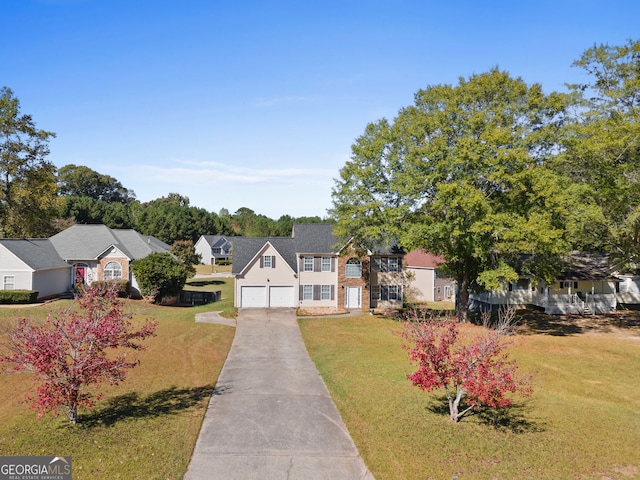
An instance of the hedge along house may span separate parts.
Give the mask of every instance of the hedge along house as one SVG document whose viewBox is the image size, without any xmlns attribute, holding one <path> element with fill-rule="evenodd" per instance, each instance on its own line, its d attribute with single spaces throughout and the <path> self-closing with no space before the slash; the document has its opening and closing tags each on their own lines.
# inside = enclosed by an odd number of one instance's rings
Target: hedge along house
<svg viewBox="0 0 640 480">
<path fill-rule="evenodd" d="M 402 268 L 402 252 L 390 249 L 373 252 L 354 248 L 351 241 L 341 241 L 332 235 L 333 226 L 329 224 L 298 224 L 293 226 L 292 237 L 240 238 L 234 238 L 234 259 L 232 272 L 235 278 L 235 306 L 242 308 L 300 307 L 309 310 L 368 310 L 388 303 L 401 305 L 403 288 L 400 272 L 392 265 Z M 371 266 L 375 265 L 379 267 L 372 272 Z"/>
<path fill-rule="evenodd" d="M 117 280 L 121 279 L 130 281 L 133 295 L 139 295 L 138 285 L 129 267 L 131 262 L 137 259 L 143 258 L 152 253 L 163 253 L 169 251 L 169 245 L 151 236 L 142 235 L 132 229 L 111 229 L 103 225 L 75 225 L 49 238 L 57 254 L 72 267 L 68 282 L 71 287 L 81 284 L 90 284 L 95 281 Z"/>
<path fill-rule="evenodd" d="M 42 300 L 53 297 L 69 290 L 72 266 L 60 258 L 49 239 L 0 239 L 0 275 L 2 279 L 1 290 L 33 290 L 38 291 L 38 299 Z"/>
</svg>

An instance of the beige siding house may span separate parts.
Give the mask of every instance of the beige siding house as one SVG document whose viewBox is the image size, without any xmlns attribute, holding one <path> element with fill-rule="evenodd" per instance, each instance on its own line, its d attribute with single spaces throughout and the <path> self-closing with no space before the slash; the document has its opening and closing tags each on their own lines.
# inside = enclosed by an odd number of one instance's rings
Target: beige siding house
<svg viewBox="0 0 640 480">
<path fill-rule="evenodd" d="M 403 296 L 402 271 L 402 252 L 394 248 L 358 253 L 353 249 L 350 241 L 342 241 L 332 235 L 333 226 L 329 224 L 298 224 L 293 226 L 292 237 L 245 238 L 247 237 L 234 237 L 234 259 L 232 272 L 235 278 L 235 306 L 241 308 L 252 308 L 294 307 L 309 310 L 332 311 L 361 310 L 365 311 L 387 305 L 401 305 Z M 371 270 L 372 262 L 380 268 L 375 271 Z"/>
<path fill-rule="evenodd" d="M 131 282 L 133 294 L 137 294 L 137 283 L 129 267 L 131 261 L 144 257 L 154 252 L 169 252 L 169 246 L 152 236 L 144 236 L 133 230 L 123 229 L 111 229 L 103 225 L 75 225 L 47 239 L 0 239 L 0 273 L 3 281 L 1 289 L 17 289 L 38 290 L 40 299 L 57 296 L 66 293 L 79 284 L 90 284 L 95 281 L 118 279 L 123 279 Z"/>
</svg>

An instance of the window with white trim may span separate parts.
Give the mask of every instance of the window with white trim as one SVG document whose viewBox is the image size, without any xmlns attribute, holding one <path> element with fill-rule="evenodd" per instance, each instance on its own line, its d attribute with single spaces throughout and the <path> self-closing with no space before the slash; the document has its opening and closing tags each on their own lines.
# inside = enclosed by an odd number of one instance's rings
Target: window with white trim
<svg viewBox="0 0 640 480">
<path fill-rule="evenodd" d="M 400 290 L 398 285 L 389 285 L 388 288 L 388 300 L 399 300 L 400 298 Z"/>
<path fill-rule="evenodd" d="M 398 257 L 389 257 L 388 260 L 388 271 L 391 272 L 399 272 L 400 270 Z"/>
<path fill-rule="evenodd" d="M 313 285 L 303 285 L 303 300 L 313 300 Z"/>
<path fill-rule="evenodd" d="M 321 288 L 321 300 L 331 300 L 331 285 L 322 285 Z"/>
<path fill-rule="evenodd" d="M 313 272 L 314 270 L 314 258 L 312 257 L 303 257 L 303 271 L 308 272 Z"/>
<path fill-rule="evenodd" d="M 346 266 L 346 278 L 360 278 L 362 275 L 362 265 L 360 261 L 356 258 L 352 258 L 347 261 Z"/>
<path fill-rule="evenodd" d="M 261 268 L 275 268 L 275 256 L 269 255 L 265 255 L 262 257 L 261 264 Z"/>
<path fill-rule="evenodd" d="M 371 288 L 371 300 L 378 300 L 378 302 L 381 298 L 380 287 L 379 285 L 372 285 Z"/>
<path fill-rule="evenodd" d="M 15 276 L 13 275 L 5 275 L 3 279 L 3 289 L 6 290 L 14 290 L 15 288 Z"/>
<path fill-rule="evenodd" d="M 105 265 L 104 270 L 104 280 L 109 281 L 107 280 L 122 279 L 122 267 L 119 263 L 114 261 L 110 261 Z"/>
<path fill-rule="evenodd" d="M 323 256 L 321 262 L 321 271 L 324 272 L 330 272 L 331 270 L 331 265 L 332 261 L 331 257 L 329 257 Z"/>
</svg>

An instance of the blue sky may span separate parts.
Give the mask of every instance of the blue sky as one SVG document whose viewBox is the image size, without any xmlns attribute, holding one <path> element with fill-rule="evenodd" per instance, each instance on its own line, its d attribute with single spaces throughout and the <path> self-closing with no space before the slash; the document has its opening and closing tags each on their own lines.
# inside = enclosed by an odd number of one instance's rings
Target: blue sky
<svg viewBox="0 0 640 480">
<path fill-rule="evenodd" d="M 2 0 L 0 11 L 0 86 L 11 87 L 24 113 L 31 114 L 39 128 L 55 132 L 49 159 L 58 167 L 74 163 L 114 177 L 144 202 L 174 193 L 188 196 L 191 204 L 215 212 L 246 207 L 275 219 L 282 215 L 324 217 L 331 204 L 331 188 L 350 155 L 351 145 L 368 123 L 384 117 L 392 119 L 399 109 L 412 103 L 414 92 L 429 85 L 449 83 L 496 66 L 531 83 L 540 82 L 546 91 L 565 91 L 564 83 L 580 81 L 581 71 L 570 66 L 587 48 L 604 42 L 614 46 L 639 37 L 640 2 L 636 0 L 474 1 L 384 0 L 307 2 L 303 1 L 133 0 Z"/>
</svg>

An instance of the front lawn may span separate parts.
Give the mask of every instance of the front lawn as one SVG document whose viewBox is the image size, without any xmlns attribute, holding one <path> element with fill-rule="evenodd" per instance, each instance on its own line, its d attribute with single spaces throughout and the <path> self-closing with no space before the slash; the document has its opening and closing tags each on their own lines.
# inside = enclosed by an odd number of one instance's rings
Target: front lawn
<svg viewBox="0 0 640 480">
<path fill-rule="evenodd" d="M 409 363 L 400 338 L 393 333 L 402 327 L 398 322 L 375 316 L 365 315 L 360 317 L 301 319 L 300 324 L 306 345 L 367 465 L 377 480 L 446 479 L 603 479 L 620 480 L 640 477 L 640 368 L 640 336 L 637 328 L 623 326 L 607 332 L 580 327 L 560 329 L 529 328 L 527 335 L 520 336 L 511 351 L 523 372 L 535 373 L 534 396 L 520 401 L 507 413 L 482 413 L 463 419 L 460 424 L 450 423 L 443 391 L 424 393 L 404 378 L 415 369 Z"/>
<path fill-rule="evenodd" d="M 140 365 L 129 372 L 128 378 L 120 386 L 104 388 L 105 397 L 92 411 L 80 410 L 80 424 L 73 427 L 64 416 L 55 418 L 47 416 L 38 421 L 35 412 L 21 401 L 32 384 L 28 374 L 0 374 L 0 455 L 71 455 L 73 459 L 73 479 L 181 479 L 186 471 L 209 399 L 233 338 L 234 328 L 194 322 L 194 313 L 218 309 L 217 303 L 200 307 L 163 307 L 150 305 L 142 301 L 129 301 L 128 307 L 135 316 L 134 323 L 139 324 L 151 316 L 159 321 L 157 336 L 146 340 L 147 351 L 134 353 L 140 360 Z M 0 309 L 0 323 L 7 324 L 21 317 L 44 318 L 48 309 L 59 310 L 68 306 L 70 301 L 56 301 L 45 306 L 23 309 Z"/>
</svg>

